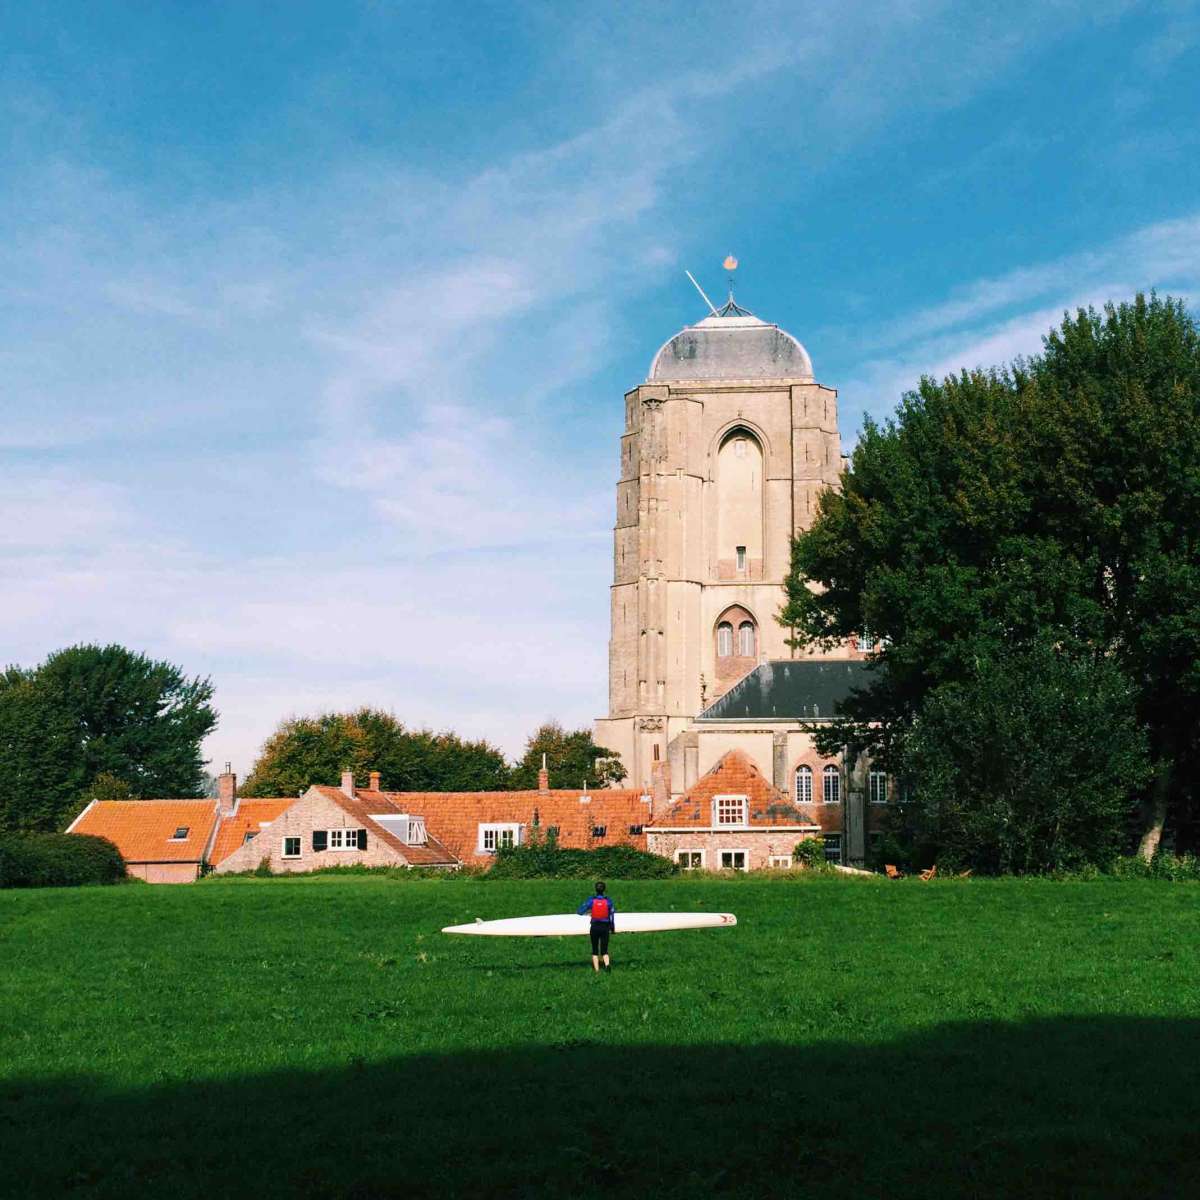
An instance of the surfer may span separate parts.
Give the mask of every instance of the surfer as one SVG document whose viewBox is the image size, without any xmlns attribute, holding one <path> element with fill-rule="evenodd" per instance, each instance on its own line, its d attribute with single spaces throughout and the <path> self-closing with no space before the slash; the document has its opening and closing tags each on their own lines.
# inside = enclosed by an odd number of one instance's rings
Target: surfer
<svg viewBox="0 0 1200 1200">
<path fill-rule="evenodd" d="M 601 968 L 601 959 L 606 972 L 611 969 L 608 947 L 610 934 L 615 932 L 615 907 L 610 899 L 606 895 L 606 884 L 602 881 L 597 881 L 594 894 L 587 899 L 577 910 L 580 915 L 591 914 L 590 934 L 593 969 L 598 973 Z"/>
</svg>

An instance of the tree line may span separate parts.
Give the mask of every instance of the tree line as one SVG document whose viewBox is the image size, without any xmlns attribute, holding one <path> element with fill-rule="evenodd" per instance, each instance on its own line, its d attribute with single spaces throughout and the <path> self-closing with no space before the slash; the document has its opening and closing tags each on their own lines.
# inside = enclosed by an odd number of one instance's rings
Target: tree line
<svg viewBox="0 0 1200 1200">
<path fill-rule="evenodd" d="M 218 725 L 210 678 L 189 678 L 179 667 L 118 646 L 79 645 L 60 650 L 34 668 L 9 667 L 0 676 L 0 831 L 61 831 L 93 799 L 198 798 L 215 793 L 215 780 L 206 772 L 201 743 Z M 626 773 L 614 753 L 595 745 L 588 729 L 570 731 L 549 720 L 528 737 L 522 757 L 512 764 L 489 742 L 463 739 L 453 733 L 409 728 L 391 713 L 364 707 L 353 712 L 287 718 L 264 744 L 240 792 L 249 796 L 293 796 L 316 784 L 337 784 L 344 769 L 352 769 L 358 787 L 368 786 L 370 771 L 379 770 L 384 788 L 399 791 L 465 791 L 535 789 L 544 753 L 553 787 L 618 784 Z"/>
</svg>

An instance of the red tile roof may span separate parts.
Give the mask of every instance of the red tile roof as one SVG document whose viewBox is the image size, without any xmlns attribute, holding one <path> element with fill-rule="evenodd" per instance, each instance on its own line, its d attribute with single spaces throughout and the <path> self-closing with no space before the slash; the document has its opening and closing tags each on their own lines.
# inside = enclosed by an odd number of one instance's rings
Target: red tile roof
<svg viewBox="0 0 1200 1200">
<path fill-rule="evenodd" d="M 643 825 L 649 818 L 649 806 L 640 790 L 604 789 L 588 793 L 586 802 L 580 799 L 585 794 L 576 790 L 475 792 L 471 793 L 425 792 L 403 793 L 357 789 L 357 796 L 369 806 L 385 802 L 393 808 L 375 807 L 375 812 L 395 810 L 424 818 L 431 836 L 434 832 L 447 849 L 464 862 L 488 862 L 492 856 L 477 853 L 479 824 L 512 823 L 531 826 L 536 816 L 541 829 L 557 826 L 559 844 L 565 847 L 586 848 L 610 844 L 628 844 L 646 850 L 645 834 L 629 834 L 630 827 Z M 604 825 L 604 839 L 592 838 L 592 829 Z"/>
<path fill-rule="evenodd" d="M 712 826 L 712 800 L 715 795 L 743 795 L 748 798 L 749 822 L 750 826 L 805 825 L 815 823 L 812 811 L 798 809 L 786 794 L 773 786 L 760 772 L 745 752 L 735 749 L 728 752 L 667 811 L 654 817 L 654 828 Z"/>
<path fill-rule="evenodd" d="M 425 845 L 410 845 L 402 841 L 387 829 L 371 819 L 372 814 L 407 813 L 420 816 L 425 814 L 395 805 L 389 794 L 357 788 L 355 798 L 351 799 L 340 788 L 318 785 L 317 791 L 356 818 L 380 840 L 414 866 L 436 866 L 457 865 L 456 857 L 434 834 L 427 821 L 427 840 Z"/>
<path fill-rule="evenodd" d="M 114 843 L 127 863 L 164 862 L 198 862 L 202 860 L 216 821 L 216 801 L 212 799 L 186 800 L 96 801 L 72 825 L 71 832 L 101 836 Z M 187 828 L 187 837 L 176 841 L 173 836 L 178 828 Z"/>
<path fill-rule="evenodd" d="M 234 815 L 222 818 L 209 859 L 214 867 L 245 843 L 247 833 L 258 834 L 262 827 L 275 819 L 295 802 L 296 798 L 239 798 Z"/>
</svg>

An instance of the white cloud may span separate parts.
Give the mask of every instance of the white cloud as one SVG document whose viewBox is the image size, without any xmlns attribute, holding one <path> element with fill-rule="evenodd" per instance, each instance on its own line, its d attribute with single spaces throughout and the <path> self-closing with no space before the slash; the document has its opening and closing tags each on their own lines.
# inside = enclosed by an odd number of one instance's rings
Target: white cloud
<svg viewBox="0 0 1200 1200">
<path fill-rule="evenodd" d="M 841 387 L 842 434 L 847 443 L 856 436 L 863 414 L 889 415 L 904 392 L 916 386 L 922 374 L 940 377 L 968 368 L 995 366 L 1041 350 L 1041 337 L 1060 323 L 1063 313 L 1128 298 L 1136 291 L 1156 288 L 1185 299 L 1200 294 L 1200 214 L 1152 224 L 1091 250 L 1042 263 L 1018 267 L 1002 275 L 965 284 L 944 301 L 880 327 L 866 348 L 890 352 L 865 359 L 857 373 Z"/>
</svg>

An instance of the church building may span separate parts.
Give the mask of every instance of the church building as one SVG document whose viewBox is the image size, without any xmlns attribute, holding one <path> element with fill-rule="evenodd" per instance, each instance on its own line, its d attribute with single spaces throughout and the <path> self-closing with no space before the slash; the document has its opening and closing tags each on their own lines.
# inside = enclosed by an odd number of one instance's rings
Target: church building
<svg viewBox="0 0 1200 1200">
<path fill-rule="evenodd" d="M 625 395 L 614 535 L 608 715 L 596 721 L 595 742 L 618 753 L 629 774 L 625 785 L 650 790 L 659 774 L 669 780 L 668 793 L 677 802 L 731 750 L 744 754 L 772 787 L 803 808 L 864 798 L 886 799 L 887 785 L 861 764 L 821 759 L 800 723 L 828 718 L 862 675 L 871 646 L 863 637 L 829 651 L 791 649 L 788 630 L 778 624 L 793 535 L 812 524 L 822 489 L 837 486 L 843 466 L 835 390 L 817 381 L 810 356 L 796 337 L 735 304 L 731 286 L 728 302 L 667 340 L 652 358 L 646 380 Z M 852 823 L 846 857 L 861 861 L 867 822 L 861 816 Z M 821 825 L 835 824 L 831 808 Z"/>
</svg>

